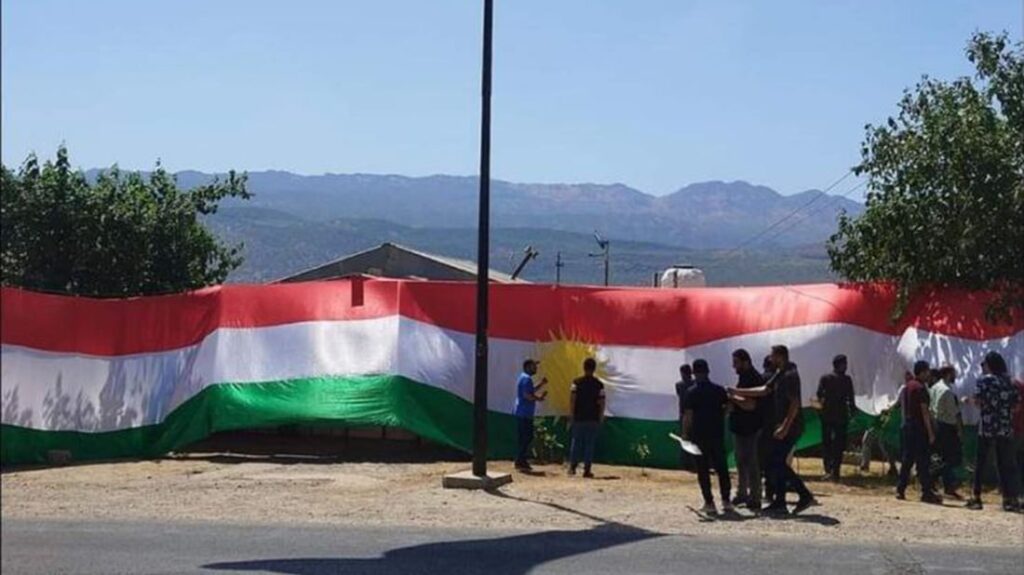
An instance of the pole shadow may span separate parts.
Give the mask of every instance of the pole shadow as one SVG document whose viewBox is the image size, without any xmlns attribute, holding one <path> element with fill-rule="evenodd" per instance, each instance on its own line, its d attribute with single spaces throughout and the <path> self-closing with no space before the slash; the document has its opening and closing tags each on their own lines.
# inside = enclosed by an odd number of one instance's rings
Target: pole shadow
<svg viewBox="0 0 1024 575">
<path fill-rule="evenodd" d="M 599 525 L 586 530 L 541 531 L 522 535 L 428 543 L 390 550 L 376 558 L 285 558 L 213 563 L 202 566 L 209 570 L 243 572 L 267 572 L 285 575 L 310 575 L 354 573 L 376 575 L 422 573 L 466 573 L 479 572 L 491 575 L 524 575 L 540 565 L 556 560 L 665 536 L 666 535 L 599 517 L 553 502 L 538 501 L 509 495 L 498 490 L 487 490 L 491 496 L 544 506 L 594 521 Z"/>
<path fill-rule="evenodd" d="M 486 573 L 490 575 L 525 575 L 540 565 L 557 560 L 663 536 L 656 533 L 619 524 L 609 523 L 581 531 L 547 531 L 513 536 L 428 543 L 389 550 L 379 557 L 366 558 L 328 557 L 276 558 L 214 563 L 203 565 L 204 569 L 231 572 L 266 572 L 284 575 L 355 574 L 384 575 L 423 573 Z"/>
</svg>

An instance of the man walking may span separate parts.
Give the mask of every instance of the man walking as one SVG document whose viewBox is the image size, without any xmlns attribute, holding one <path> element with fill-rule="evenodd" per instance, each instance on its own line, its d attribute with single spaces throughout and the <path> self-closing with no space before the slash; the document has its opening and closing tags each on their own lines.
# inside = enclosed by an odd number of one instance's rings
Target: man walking
<svg viewBox="0 0 1024 575">
<path fill-rule="evenodd" d="M 682 364 L 679 368 L 680 379 L 675 384 L 675 389 L 678 400 L 680 433 L 682 435 L 686 434 L 683 426 L 684 404 L 686 395 L 693 385 L 692 370 L 690 364 Z M 681 469 L 691 471 L 695 471 L 696 467 L 692 456 L 684 450 L 680 449 L 680 461 Z"/>
<path fill-rule="evenodd" d="M 523 364 L 523 372 L 518 376 L 515 412 L 518 429 L 518 447 L 517 456 L 514 464 L 516 469 L 520 471 L 528 471 L 532 469 L 528 462 L 530 448 L 534 435 L 534 422 L 536 402 L 545 400 L 547 392 L 541 390 L 547 383 L 547 378 L 542 379 L 539 384 L 534 385 L 533 377 L 537 372 L 538 362 L 532 359 L 526 359 Z"/>
<path fill-rule="evenodd" d="M 571 427 L 571 438 L 569 475 L 575 475 L 581 456 L 584 463 L 583 478 L 592 478 L 592 464 L 599 428 L 604 419 L 605 405 L 605 396 L 604 385 L 594 374 L 596 370 L 596 361 L 592 358 L 587 358 L 583 364 L 584 375 L 573 382 L 571 390 L 569 423 Z"/>
<path fill-rule="evenodd" d="M 825 479 L 839 482 L 843 454 L 847 444 L 847 431 L 850 419 L 856 412 L 852 379 L 846 374 L 848 363 L 845 355 L 837 355 L 833 360 L 833 372 L 822 376 L 820 379 L 816 394 L 822 433 L 822 454 L 825 473 Z"/>
<path fill-rule="evenodd" d="M 930 446 L 934 444 L 935 439 L 929 407 L 929 396 L 926 387 L 930 374 L 930 367 L 928 361 L 919 361 L 914 364 L 912 377 L 908 378 L 900 394 L 899 401 L 903 418 L 901 433 L 902 455 L 896 498 L 901 500 L 905 500 L 905 492 L 909 481 L 911 469 L 916 467 L 922 493 L 921 502 L 941 504 L 941 498 L 934 493 L 930 469 Z"/>
<path fill-rule="evenodd" d="M 746 506 L 756 513 L 760 513 L 762 504 L 761 471 L 759 463 L 759 447 L 763 421 L 761 405 L 763 401 L 751 399 L 737 402 L 737 408 L 732 410 L 730 417 L 730 429 L 734 436 L 735 455 L 738 477 L 737 495 L 732 502 L 734 506 Z M 760 387 L 765 383 L 754 367 L 749 353 L 743 349 L 738 349 L 732 353 L 733 367 L 738 377 L 737 388 L 744 389 Z"/>
<path fill-rule="evenodd" d="M 708 363 L 701 358 L 693 362 L 694 386 L 686 396 L 684 422 L 685 436 L 699 447 L 701 454 L 695 457 L 697 466 L 698 479 L 704 502 L 702 512 L 708 515 L 718 515 L 711 489 L 710 470 L 713 467 L 718 478 L 723 511 L 730 513 L 733 509 L 730 501 L 731 483 L 724 450 L 725 412 L 729 403 L 729 398 L 724 388 L 710 381 Z"/>
<path fill-rule="evenodd" d="M 764 511 L 770 514 L 784 515 L 789 513 L 785 498 L 787 491 L 795 491 L 800 497 L 793 510 L 794 514 L 800 513 L 817 502 L 802 480 L 790 466 L 787 460 L 803 430 L 803 418 L 801 410 L 801 382 L 796 364 L 790 361 L 788 348 L 783 345 L 772 346 L 772 361 L 776 369 L 775 375 L 765 386 L 749 389 L 736 389 L 730 390 L 734 396 L 748 398 L 764 397 L 770 394 L 773 399 L 775 419 L 778 423 L 772 435 L 773 439 L 768 463 L 769 469 L 769 478 L 773 499 L 771 503 Z"/>
<path fill-rule="evenodd" d="M 962 463 L 962 448 L 961 439 L 963 427 L 958 398 L 952 388 L 957 374 L 954 367 L 947 365 L 939 369 L 939 377 L 929 389 L 931 414 L 936 424 L 936 437 L 935 448 L 942 461 L 940 476 L 943 482 L 944 494 L 954 499 L 962 499 L 957 492 L 958 482 L 955 471 Z"/>
</svg>

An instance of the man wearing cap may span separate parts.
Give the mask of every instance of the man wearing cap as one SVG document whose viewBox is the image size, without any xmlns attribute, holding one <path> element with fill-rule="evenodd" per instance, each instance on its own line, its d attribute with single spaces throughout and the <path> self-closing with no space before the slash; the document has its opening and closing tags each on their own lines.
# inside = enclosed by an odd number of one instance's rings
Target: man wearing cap
<svg viewBox="0 0 1024 575">
<path fill-rule="evenodd" d="M 541 390 L 547 383 L 547 378 L 542 379 L 540 383 L 535 385 L 532 377 L 537 374 L 538 360 L 528 359 L 523 362 L 523 371 L 518 378 L 515 411 L 518 427 L 518 450 L 514 468 L 521 471 L 528 471 L 532 469 L 528 462 L 530 448 L 534 435 L 534 421 L 536 402 L 545 400 L 547 392 Z"/>
<path fill-rule="evenodd" d="M 839 354 L 833 360 L 833 372 L 822 376 L 815 395 L 821 423 L 823 464 L 825 472 L 825 480 L 839 481 L 843 454 L 847 443 L 847 431 L 850 419 L 856 412 L 853 383 L 850 377 L 846 374 L 848 362 L 846 356 Z"/>
</svg>

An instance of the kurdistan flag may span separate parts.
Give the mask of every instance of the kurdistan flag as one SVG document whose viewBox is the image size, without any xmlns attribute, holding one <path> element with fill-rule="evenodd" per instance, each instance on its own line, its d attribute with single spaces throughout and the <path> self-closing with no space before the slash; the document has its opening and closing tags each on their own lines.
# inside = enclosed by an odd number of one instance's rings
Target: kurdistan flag
<svg viewBox="0 0 1024 575">
<path fill-rule="evenodd" d="M 471 409 L 474 351 L 474 284 L 389 280 L 354 280 L 316 283 L 217 287 L 179 295 L 113 300 L 53 296 L 6 288 L 2 292 L 2 460 L 6 463 L 45 460 L 48 450 L 69 450 L 75 459 L 159 456 L 219 431 L 291 424 L 398 425 L 433 441 L 466 450 L 471 447 Z M 788 345 L 802 375 L 805 406 L 836 353 L 847 354 L 863 422 L 893 401 L 904 372 L 916 358 L 955 365 L 964 377 L 977 377 L 979 360 L 988 349 L 1002 352 L 1014 374 L 1024 373 L 1024 318 L 1018 315 L 1012 324 L 991 325 L 983 321 L 985 295 L 950 291 L 932 293 L 914 300 L 897 325 L 887 319 L 895 296 L 887 287 L 822 285 L 749 288 L 656 289 L 523 285 L 492 285 L 489 374 L 490 456 L 507 459 L 514 452 L 515 430 L 513 415 L 516 376 L 525 357 L 541 358 L 541 374 L 550 380 L 550 398 L 538 411 L 555 430 L 568 407 L 568 389 L 584 358 L 594 356 L 607 387 L 609 419 L 599 438 L 598 457 L 601 461 L 671 467 L 678 461 L 677 447 L 666 436 L 677 427 L 678 404 L 673 391 L 679 364 L 703 357 L 710 362 L 712 380 L 729 386 L 735 381 L 730 356 L 736 348 L 746 348 L 758 363 L 774 343 Z M 801 445 L 818 443 L 817 420 L 811 415 Z M 641 462 L 637 446 L 648 446 L 650 456 Z"/>
</svg>

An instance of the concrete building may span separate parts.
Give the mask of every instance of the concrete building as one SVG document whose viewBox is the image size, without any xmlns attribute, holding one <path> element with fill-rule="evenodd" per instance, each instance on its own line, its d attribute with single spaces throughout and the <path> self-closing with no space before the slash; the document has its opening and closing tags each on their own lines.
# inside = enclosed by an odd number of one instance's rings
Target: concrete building
<svg viewBox="0 0 1024 575">
<path fill-rule="evenodd" d="M 359 275 L 391 278 L 459 281 L 472 281 L 476 279 L 477 271 L 476 263 L 470 261 L 427 253 L 389 242 L 374 248 L 346 256 L 305 271 L 280 279 L 275 283 L 283 283 L 330 280 Z M 523 280 L 514 279 L 509 275 L 492 269 L 489 274 L 490 280 L 499 283 L 528 283 Z"/>
</svg>

